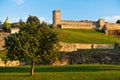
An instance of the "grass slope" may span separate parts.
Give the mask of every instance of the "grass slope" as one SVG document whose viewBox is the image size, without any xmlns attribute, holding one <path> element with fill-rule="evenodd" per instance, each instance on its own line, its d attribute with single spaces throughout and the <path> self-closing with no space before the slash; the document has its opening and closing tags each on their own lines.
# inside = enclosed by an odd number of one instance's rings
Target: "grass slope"
<svg viewBox="0 0 120 80">
<path fill-rule="evenodd" d="M 62 29 L 60 30 L 59 31 L 59 36 L 58 36 L 60 41 L 62 42 L 71 43 L 87 43 L 102 44 L 113 44 L 115 42 L 119 42 L 120 44 L 120 38 L 117 38 L 106 35 L 103 33 L 93 30 L 78 29 Z"/>
<path fill-rule="evenodd" d="M 81 65 L 77 65 L 61 66 L 36 66 L 35 71 L 35 76 L 30 77 L 29 75 L 30 67 L 30 66 L 14 67 L 1 67 L 0 70 L 0 80 L 120 80 L 120 66 L 118 65 L 107 65 L 91 64 L 83 64 Z"/>
</svg>

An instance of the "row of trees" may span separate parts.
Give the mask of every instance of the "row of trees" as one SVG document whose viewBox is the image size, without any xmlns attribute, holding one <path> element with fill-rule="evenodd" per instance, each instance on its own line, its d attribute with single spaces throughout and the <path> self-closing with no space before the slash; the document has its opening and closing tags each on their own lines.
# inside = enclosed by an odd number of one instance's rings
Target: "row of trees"
<svg viewBox="0 0 120 80">
<path fill-rule="evenodd" d="M 27 20 L 26 24 L 21 24 L 19 33 L 17 33 L 6 38 L 5 41 L 6 46 L 5 44 L 5 46 L 8 51 L 7 53 L 7 57 L 11 60 L 29 61 L 31 62 L 31 69 L 30 74 L 31 76 L 34 75 L 34 66 L 36 62 L 48 60 L 51 61 L 56 59 L 57 57 L 57 44 L 58 40 L 57 36 L 58 32 L 53 29 L 49 28 L 49 26 L 44 22 L 40 23 L 39 19 L 35 16 L 29 16 Z"/>
</svg>

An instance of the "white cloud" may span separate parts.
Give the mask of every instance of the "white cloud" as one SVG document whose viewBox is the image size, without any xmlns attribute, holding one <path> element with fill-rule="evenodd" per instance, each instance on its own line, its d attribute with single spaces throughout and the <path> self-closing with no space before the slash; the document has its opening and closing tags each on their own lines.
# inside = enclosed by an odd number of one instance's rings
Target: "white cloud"
<svg viewBox="0 0 120 80">
<path fill-rule="evenodd" d="M 52 20 L 48 18 L 41 16 L 43 17 L 39 17 L 40 21 L 41 22 L 45 22 L 49 24 L 53 23 L 52 22 Z"/>
<path fill-rule="evenodd" d="M 26 16 L 22 17 L 15 17 L 9 18 L 11 22 L 12 23 L 19 22 L 20 18 L 21 19 L 26 22 L 26 21 L 28 17 L 29 16 Z"/>
<path fill-rule="evenodd" d="M 104 17 L 105 21 L 108 22 L 112 23 L 116 23 L 117 20 L 120 20 L 120 16 L 112 16 L 110 17 Z"/>
<path fill-rule="evenodd" d="M 22 16 L 24 17 L 19 18 L 21 17 L 15 17 L 9 18 L 11 23 L 19 22 L 20 18 L 21 19 L 26 22 L 28 17 L 30 16 Z M 45 22 L 49 24 L 52 24 L 52 20 L 48 18 L 42 16 L 40 17 L 39 18 L 40 22 Z"/>
<path fill-rule="evenodd" d="M 19 5 L 23 4 L 25 0 L 11 0 L 13 1 L 18 5 Z"/>
</svg>

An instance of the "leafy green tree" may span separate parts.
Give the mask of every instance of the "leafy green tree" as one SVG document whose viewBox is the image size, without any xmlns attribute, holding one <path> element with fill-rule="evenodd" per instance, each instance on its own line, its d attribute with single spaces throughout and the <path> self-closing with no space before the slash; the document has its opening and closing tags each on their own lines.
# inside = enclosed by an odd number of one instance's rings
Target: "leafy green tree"
<svg viewBox="0 0 120 80">
<path fill-rule="evenodd" d="M 13 23 L 11 24 L 11 28 L 21 28 L 26 26 L 26 22 L 25 22 L 21 19 L 20 18 L 19 22 Z"/>
<path fill-rule="evenodd" d="M 2 27 L 5 32 L 10 32 L 11 24 L 9 18 L 7 17 L 5 21 L 6 22 L 4 22 Z"/>
<path fill-rule="evenodd" d="M 58 40 L 57 36 L 57 32 L 54 30 L 48 27 L 49 26 L 45 23 L 40 24 L 38 25 L 34 24 L 34 21 L 30 21 L 32 22 L 29 22 L 27 26 L 23 28 L 21 28 L 20 32 L 17 34 L 15 34 L 6 38 L 5 41 L 6 45 L 5 46 L 8 51 L 7 56 L 9 59 L 14 60 L 27 60 L 31 62 L 31 69 L 30 74 L 31 76 L 34 75 L 34 67 L 35 63 L 41 60 L 52 60 L 56 58 L 57 56 L 57 52 L 56 54 L 57 49 L 55 48 L 57 48 L 55 44 L 57 44 Z M 33 18 L 38 18 L 36 17 L 35 17 Z M 30 19 L 29 17 L 28 20 Z"/>
<path fill-rule="evenodd" d="M 1 20 L 0 23 L 0 29 L 2 25 L 2 24 Z"/>
<path fill-rule="evenodd" d="M 40 24 L 40 20 L 35 16 L 29 16 L 28 20 L 27 18 L 27 23 L 28 27 L 35 27 L 39 25 Z"/>
<path fill-rule="evenodd" d="M 119 21 L 118 19 L 116 23 L 120 24 L 120 19 Z"/>
<path fill-rule="evenodd" d="M 2 21 L 0 21 L 0 26 L 2 23 Z"/>
<path fill-rule="evenodd" d="M 19 28 L 24 27 L 26 26 L 26 22 L 25 22 L 21 19 L 20 18 L 19 24 Z"/>
</svg>

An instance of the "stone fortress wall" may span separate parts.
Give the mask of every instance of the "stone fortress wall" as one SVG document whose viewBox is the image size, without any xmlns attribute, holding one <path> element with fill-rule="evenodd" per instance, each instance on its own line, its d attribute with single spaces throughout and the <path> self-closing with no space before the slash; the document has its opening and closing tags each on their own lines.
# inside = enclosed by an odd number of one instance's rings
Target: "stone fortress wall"
<svg viewBox="0 0 120 80">
<path fill-rule="evenodd" d="M 76 51 L 80 49 L 114 49 L 115 47 L 115 45 L 113 44 L 86 44 L 72 43 L 66 43 L 61 42 L 59 43 L 61 47 L 62 46 L 59 51 L 60 52 L 71 52 Z"/>
<path fill-rule="evenodd" d="M 67 28 L 71 28 L 75 29 L 73 28 L 77 29 L 81 28 L 82 29 L 86 28 L 87 29 L 92 29 L 93 27 L 93 23 L 90 21 L 79 21 L 65 20 L 61 20 L 61 26 L 62 30 L 64 27 L 64 29 Z"/>
<path fill-rule="evenodd" d="M 53 12 L 53 25 L 55 26 L 59 26 L 59 28 L 63 29 L 67 28 L 80 29 L 91 29 L 95 26 L 94 25 L 92 21 L 85 20 L 85 21 L 80 20 L 82 21 L 68 20 L 61 20 L 61 11 L 60 10 L 56 10 L 54 11 Z"/>
<path fill-rule="evenodd" d="M 10 33 L 0 32 L 0 50 L 1 50 L 5 49 L 3 47 L 5 43 L 4 38 L 8 36 L 9 34 L 10 36 Z"/>
<path fill-rule="evenodd" d="M 115 24 L 111 23 L 113 24 L 109 23 L 106 23 L 105 26 L 107 29 L 112 30 L 120 30 L 120 24 Z"/>
<path fill-rule="evenodd" d="M 104 21 L 106 20 L 102 19 L 98 19 L 100 20 L 93 22 L 95 21 L 90 21 L 86 20 L 82 21 L 84 20 L 79 21 L 69 20 L 61 20 L 61 11 L 59 10 L 54 10 L 53 13 L 53 26 L 56 27 L 56 26 L 62 29 L 67 29 L 65 28 L 70 29 L 70 28 L 73 29 L 98 29 L 102 30 L 108 35 L 110 35 L 109 31 L 110 32 L 115 33 L 117 29 L 119 32 L 120 30 L 120 24 L 114 23 L 108 23 Z M 120 33 L 116 33 L 117 35 Z"/>
</svg>

